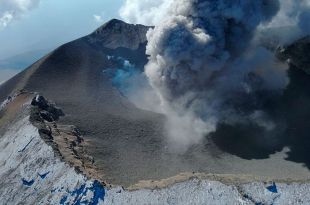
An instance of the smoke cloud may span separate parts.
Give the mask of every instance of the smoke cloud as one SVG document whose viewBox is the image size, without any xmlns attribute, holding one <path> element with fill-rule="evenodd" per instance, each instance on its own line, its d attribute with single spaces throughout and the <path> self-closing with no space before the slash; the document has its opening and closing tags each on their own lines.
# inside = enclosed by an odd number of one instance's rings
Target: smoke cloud
<svg viewBox="0 0 310 205">
<path fill-rule="evenodd" d="M 170 14 L 165 19 L 147 34 L 148 41 L 147 50 L 149 61 L 145 68 L 145 72 L 152 86 L 160 98 L 162 112 L 166 114 L 168 118 L 167 129 L 171 143 L 177 149 L 184 151 L 191 145 L 199 142 L 206 135 L 216 130 L 218 123 L 253 123 L 268 130 L 275 129 L 276 125 L 268 118 L 268 114 L 260 109 L 264 99 L 261 98 L 261 93 L 267 93 L 273 95 L 280 93 L 286 87 L 289 82 L 287 75 L 287 66 L 281 63 L 274 57 L 274 53 L 261 46 L 258 42 L 254 40 L 259 28 L 269 28 L 277 21 L 273 21 L 282 7 L 279 1 L 259 0 L 254 1 L 244 0 L 235 1 L 231 0 L 179 0 L 173 2 L 166 13 Z M 302 15 L 298 15 L 301 20 Z"/>
<path fill-rule="evenodd" d="M 0 3 L 0 29 L 3 28 L 7 27 L 12 21 L 21 17 L 27 12 L 35 8 L 39 5 L 40 1 L 41 0 L 1 0 Z"/>
<path fill-rule="evenodd" d="M 157 1 L 151 0 L 126 0 L 125 4 L 122 6 L 119 13 L 120 13 L 121 18 L 130 23 L 149 25 L 155 25 L 160 22 L 165 15 L 171 5 L 173 1 L 174 0 L 155 0 Z"/>
</svg>

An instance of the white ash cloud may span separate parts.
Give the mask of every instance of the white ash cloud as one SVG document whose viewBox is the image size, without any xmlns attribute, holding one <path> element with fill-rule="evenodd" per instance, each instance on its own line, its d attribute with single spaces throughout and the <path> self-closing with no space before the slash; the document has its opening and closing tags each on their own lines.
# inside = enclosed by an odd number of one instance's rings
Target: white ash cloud
<svg viewBox="0 0 310 205">
<path fill-rule="evenodd" d="M 155 25 L 161 21 L 165 15 L 173 1 L 174 0 L 155 0 L 157 1 L 151 0 L 126 0 L 124 4 L 121 8 L 119 13 L 122 19 L 129 23 L 133 23 L 138 24 L 136 23 L 147 25 Z"/>
<path fill-rule="evenodd" d="M 280 1 L 258 0 L 254 1 L 244 0 L 235 1 L 231 0 L 179 0 L 173 2 L 168 12 L 168 16 L 147 34 L 148 41 L 147 50 L 149 61 L 145 68 L 146 73 L 152 86 L 160 97 L 162 110 L 167 116 L 169 121 L 167 125 L 171 143 L 184 151 L 189 146 L 198 142 L 206 135 L 216 130 L 217 124 L 221 122 L 231 123 L 250 122 L 262 127 L 267 126 L 261 121 L 269 116 L 260 110 L 257 93 L 262 92 L 274 93 L 281 92 L 289 82 L 286 72 L 288 67 L 278 61 L 270 51 L 256 44 L 253 40 L 259 26 L 264 26 L 269 24 L 280 9 Z M 264 118 L 256 116 L 259 112 Z M 275 126 L 268 126 L 269 130 Z M 270 125 L 274 123 L 267 121 Z"/>
<path fill-rule="evenodd" d="M 277 43 L 281 45 L 283 44 L 287 44 L 309 33 L 310 31 L 310 0 L 270 0 L 270 2 L 279 2 L 280 8 L 279 12 L 277 14 L 268 24 L 260 25 L 259 32 L 256 34 L 261 34 L 260 38 L 264 38 L 271 37 L 276 38 Z M 130 23 L 136 23 L 148 25 L 156 25 L 161 23 L 167 16 L 171 16 L 176 8 L 172 8 L 173 0 L 160 0 L 156 1 L 150 0 L 126 0 L 121 8 L 119 13 L 122 19 Z"/>
<path fill-rule="evenodd" d="M 94 14 L 93 17 L 95 22 L 98 23 L 103 23 L 104 21 L 104 14 L 98 15 L 99 14 Z"/>
<path fill-rule="evenodd" d="M 12 21 L 21 17 L 27 13 L 29 11 L 35 8 L 39 5 L 40 1 L 41 0 L 1 0 L 0 3 L 0 28 L 4 28 L 8 26 Z"/>
</svg>

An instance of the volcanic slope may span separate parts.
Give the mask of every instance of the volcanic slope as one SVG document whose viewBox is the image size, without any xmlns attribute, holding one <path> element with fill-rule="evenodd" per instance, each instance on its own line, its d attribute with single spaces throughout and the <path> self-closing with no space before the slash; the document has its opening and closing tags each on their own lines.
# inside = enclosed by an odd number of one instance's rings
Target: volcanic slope
<svg viewBox="0 0 310 205">
<path fill-rule="evenodd" d="M 146 41 L 146 33 L 149 28 L 142 25 L 131 25 L 118 20 L 111 20 L 91 34 L 87 36 L 64 45 L 49 54 L 4 84 L 0 88 L 0 100 L 3 101 L 8 96 L 20 90 L 39 93 L 59 106 L 66 115 L 59 120 L 60 124 L 71 124 L 77 126 L 86 141 L 85 150 L 94 160 L 94 166 L 98 174 L 109 183 L 127 186 L 137 183 L 142 180 L 157 180 L 177 175 L 182 172 L 204 172 L 222 174 L 246 174 L 277 179 L 305 179 L 310 177 L 309 171 L 304 165 L 304 161 L 297 163 L 285 160 L 287 155 L 283 146 L 270 149 L 263 149 L 263 156 L 250 155 L 250 157 L 243 156 L 243 153 L 236 153 L 235 150 L 252 150 L 260 153 L 260 143 L 256 149 L 251 149 L 252 144 L 243 144 L 235 149 L 234 141 L 226 138 L 227 132 L 214 133 L 223 136 L 212 142 L 209 138 L 200 144 L 189 149 L 187 153 L 181 155 L 170 152 L 167 146 L 164 128 L 165 117 L 159 114 L 139 109 L 132 104 L 118 89 L 114 87 L 109 75 L 105 75 L 106 71 L 117 68 L 119 65 L 115 59 L 125 59 L 142 72 L 147 60 L 145 53 Z M 233 150 L 227 149 L 226 143 L 233 143 L 227 147 L 232 147 Z M 303 77 L 308 79 L 310 83 L 310 77 Z M 242 143 L 236 139 L 236 143 Z"/>
</svg>

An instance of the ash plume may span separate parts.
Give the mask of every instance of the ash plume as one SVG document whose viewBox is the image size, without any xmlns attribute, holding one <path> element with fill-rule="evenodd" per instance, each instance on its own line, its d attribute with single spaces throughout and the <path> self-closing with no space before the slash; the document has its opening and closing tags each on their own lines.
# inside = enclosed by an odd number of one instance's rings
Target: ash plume
<svg viewBox="0 0 310 205">
<path fill-rule="evenodd" d="M 169 16 L 159 25 L 149 31 L 147 35 L 148 40 L 147 51 L 150 60 L 144 69 L 150 83 L 157 93 L 161 100 L 161 111 L 166 114 L 168 119 L 167 130 L 171 144 L 178 150 L 184 151 L 191 145 L 198 143 L 206 135 L 216 130 L 218 123 L 254 123 L 258 126 L 268 129 L 276 129 L 273 121 L 269 119 L 268 114 L 261 110 L 262 99 L 259 94 L 266 93 L 273 95 L 281 92 L 289 82 L 286 72 L 287 66 L 276 60 L 272 52 L 262 47 L 253 40 L 259 27 L 269 25 L 280 9 L 280 2 L 275 0 L 258 0 L 254 1 L 244 0 L 235 1 L 231 0 L 179 0 L 173 2 L 168 12 Z"/>
</svg>

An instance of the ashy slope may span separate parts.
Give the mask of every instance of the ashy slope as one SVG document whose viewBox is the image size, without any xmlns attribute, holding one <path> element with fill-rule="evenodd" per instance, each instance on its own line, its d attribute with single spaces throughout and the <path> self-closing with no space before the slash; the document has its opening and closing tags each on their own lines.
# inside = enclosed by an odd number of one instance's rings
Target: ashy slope
<svg viewBox="0 0 310 205">
<path fill-rule="evenodd" d="M 26 92 L 20 93 L 1 105 L 1 119 L 13 120 L 8 126 L 5 133 L 1 134 L 0 147 L 0 200 L 2 204 L 90 204 L 94 205 L 105 204 L 203 204 L 207 203 L 224 204 L 228 202 L 232 204 L 309 204 L 309 183 L 294 183 L 290 184 L 276 183 L 248 182 L 247 177 L 209 175 L 205 174 L 183 174 L 173 178 L 155 182 L 144 182 L 143 189 L 137 185 L 128 190 L 121 187 L 108 187 L 95 179 L 91 179 L 79 172 L 79 168 L 73 168 L 71 162 L 60 160 L 64 157 L 63 152 L 52 144 L 59 138 L 68 139 L 66 135 L 50 135 L 56 128 L 61 129 L 53 119 L 62 114 L 60 110 L 40 96 Z M 78 139 L 72 146 L 77 146 L 84 140 Z"/>
<path fill-rule="evenodd" d="M 145 52 L 146 39 L 145 34 L 149 28 L 141 25 L 132 25 L 116 20 L 112 20 L 90 35 L 61 46 L 0 87 L 0 100 L 4 100 L 8 95 L 12 95 L 19 90 L 25 90 L 29 92 L 38 92 L 61 107 L 66 116 L 59 118 L 58 124 L 74 125 L 79 129 L 85 140 L 85 153 L 93 158 L 94 163 L 92 168 L 96 170 L 97 177 L 105 180 L 109 183 L 129 186 L 143 180 L 157 180 L 177 175 L 182 172 L 204 172 L 222 174 L 244 174 L 257 175 L 263 178 L 282 179 L 306 179 L 310 177 L 309 171 L 303 164 L 285 160 L 287 154 L 281 142 L 279 147 L 264 148 L 268 141 L 264 140 L 262 144 L 256 144 L 247 138 L 246 143 L 242 137 L 232 136 L 233 132 L 227 131 L 215 133 L 216 140 L 207 139 L 200 144 L 193 147 L 186 153 L 182 155 L 171 153 L 167 146 L 166 139 L 163 127 L 165 119 L 162 115 L 138 109 L 114 87 L 109 76 L 104 73 L 111 69 L 116 69 L 119 65 L 112 58 L 119 58 L 127 60 L 138 70 L 142 71 L 147 59 Z M 298 79 L 294 79 L 294 85 L 298 84 Z M 305 81 L 310 78 L 304 75 Z M 288 107 L 284 107 L 280 114 Z M 244 149 L 250 153 L 243 153 Z M 294 91 L 290 87 L 289 92 Z M 289 145 L 286 141 L 283 145 Z"/>
<path fill-rule="evenodd" d="M 8 96 L 20 90 L 23 90 L 40 93 L 60 106 L 67 115 L 61 119 L 63 123 L 72 124 L 78 127 L 84 135 L 88 142 L 89 147 L 87 152 L 95 158 L 97 167 L 104 173 L 108 169 L 126 169 L 122 167 L 118 168 L 112 166 L 122 166 L 123 162 L 116 160 L 124 160 L 131 164 L 136 160 L 141 163 L 144 163 L 145 157 L 140 157 L 141 149 L 145 149 L 145 145 L 157 142 L 162 135 L 162 126 L 163 118 L 161 115 L 145 111 L 138 109 L 123 96 L 113 87 L 110 81 L 103 71 L 110 68 L 115 68 L 114 62 L 108 60 L 112 56 L 121 57 L 126 60 L 135 65 L 136 69 L 142 70 L 147 60 L 145 53 L 146 33 L 149 28 L 141 25 L 130 25 L 118 20 L 112 20 L 93 33 L 85 37 L 64 45 L 49 54 L 24 71 L 13 78 L 0 87 L 0 100 L 4 100 Z M 119 156 L 123 156 L 129 159 L 119 159 Z M 151 158 L 152 153 L 149 153 L 148 158 Z M 134 138 L 134 140 L 128 140 L 128 138 Z M 139 167 L 133 173 L 138 171 Z"/>
</svg>

